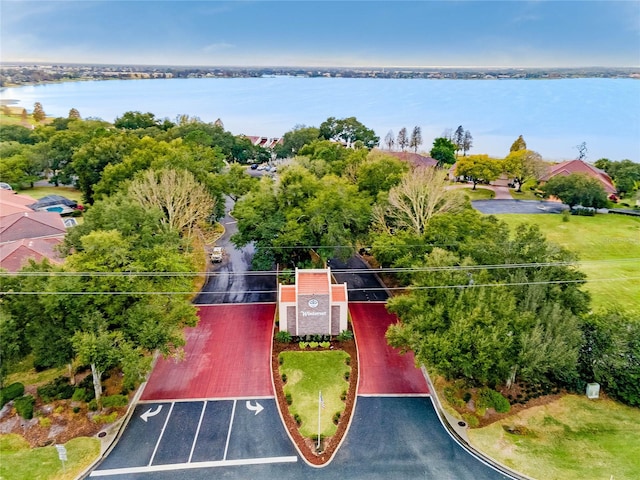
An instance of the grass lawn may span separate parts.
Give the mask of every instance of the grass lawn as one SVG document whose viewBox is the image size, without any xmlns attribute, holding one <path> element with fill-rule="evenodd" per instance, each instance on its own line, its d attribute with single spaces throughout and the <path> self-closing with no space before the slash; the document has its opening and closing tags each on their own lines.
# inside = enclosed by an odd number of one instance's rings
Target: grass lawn
<svg viewBox="0 0 640 480">
<path fill-rule="evenodd" d="M 81 204 L 82 202 L 82 195 L 80 191 L 72 187 L 66 186 L 61 186 L 57 187 L 53 186 L 35 186 L 37 187 L 21 190 L 17 193 L 28 195 L 38 200 L 49 195 L 60 195 L 77 202 Z"/>
<path fill-rule="evenodd" d="M 506 465 L 533 478 L 553 480 L 590 479 L 604 479 L 609 480 L 638 479 L 640 471 L 640 409 L 625 406 L 606 399 L 590 400 L 583 396 L 568 395 L 550 404 L 532 408 L 481 429 L 473 429 L 468 432 L 472 445 Z M 519 434 L 507 433 L 503 427 L 521 427 Z"/>
<path fill-rule="evenodd" d="M 464 194 L 468 196 L 471 201 L 476 200 L 480 200 L 493 199 L 495 196 L 495 191 L 484 188 L 478 184 L 476 190 L 469 188 L 460 189 L 464 192 Z"/>
<path fill-rule="evenodd" d="M 319 392 L 321 391 L 325 407 L 321 411 L 320 431 L 323 436 L 330 436 L 335 434 L 337 428 L 333 421 L 335 413 L 344 411 L 345 405 L 340 396 L 349 389 L 349 385 L 344 376 L 351 368 L 345 363 L 349 355 L 343 351 L 287 351 L 281 353 L 282 362 L 279 373 L 287 375 L 287 381 L 284 387 L 284 392 L 291 395 L 292 402 L 289 408 L 293 415 L 299 415 L 301 419 L 300 433 L 305 437 L 316 437 L 318 432 L 318 408 Z"/>
<path fill-rule="evenodd" d="M 581 262 L 580 268 L 588 277 L 586 288 L 592 295 L 594 310 L 615 307 L 620 307 L 628 311 L 640 313 L 640 218 L 630 217 L 612 214 L 603 214 L 592 217 L 571 216 L 569 222 L 563 222 L 560 214 L 541 214 L 523 215 L 505 214 L 496 216 L 513 227 L 522 223 L 538 224 L 549 240 L 577 253 Z"/>
<path fill-rule="evenodd" d="M 71 480 L 77 478 L 81 472 L 97 459 L 100 452 L 100 441 L 94 438 L 80 437 L 71 440 L 65 444 L 68 459 L 65 463 L 64 471 L 56 449 L 52 446 L 30 449 L 28 444 L 20 435 L 10 434 L 0 435 L 0 479 L 5 480 Z"/>
</svg>

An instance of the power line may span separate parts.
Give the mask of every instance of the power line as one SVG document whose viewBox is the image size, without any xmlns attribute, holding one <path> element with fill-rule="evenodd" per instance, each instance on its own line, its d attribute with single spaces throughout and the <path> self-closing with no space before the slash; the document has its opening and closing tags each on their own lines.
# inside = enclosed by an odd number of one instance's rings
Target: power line
<svg viewBox="0 0 640 480">
<path fill-rule="evenodd" d="M 584 284 L 600 282 L 624 281 L 633 280 L 640 280 L 640 277 L 627 277 L 623 278 L 582 279 L 562 280 L 555 280 L 531 282 L 510 282 L 498 283 L 441 285 L 427 286 L 385 287 L 365 288 L 348 288 L 347 292 L 370 291 L 408 291 L 438 289 L 455 288 L 461 289 L 466 288 L 491 287 L 522 286 L 556 284 L 574 284 L 579 283 Z M 199 294 L 208 295 L 224 295 L 230 293 L 236 295 L 254 294 L 259 295 L 276 294 L 278 290 L 238 291 L 230 291 L 225 290 L 221 291 L 201 292 L 203 291 L 183 291 L 179 292 L 161 291 L 122 291 L 92 292 L 82 291 L 78 292 L 38 291 L 25 292 L 21 291 L 16 292 L 12 291 L 0 291 L 0 295 L 111 295 L 195 295 Z"/>
<path fill-rule="evenodd" d="M 420 267 L 398 267 L 365 269 L 349 268 L 331 268 L 331 272 L 335 274 L 365 274 L 430 272 L 455 271 L 492 270 L 506 269 L 555 267 L 570 266 L 580 266 L 592 264 L 601 264 L 636 263 L 640 262 L 640 258 L 631 258 L 627 259 L 601 260 L 562 262 L 541 262 L 505 264 L 469 265 Z M 195 272 L 158 272 L 148 271 L 134 272 L 130 271 L 116 272 L 85 272 L 51 271 L 0 272 L 0 277 L 40 277 L 44 276 L 75 277 L 192 277 L 199 276 L 212 277 L 229 275 L 230 276 L 269 276 L 293 273 L 294 269 L 284 269 L 280 270 L 248 271 L 217 271 Z"/>
</svg>

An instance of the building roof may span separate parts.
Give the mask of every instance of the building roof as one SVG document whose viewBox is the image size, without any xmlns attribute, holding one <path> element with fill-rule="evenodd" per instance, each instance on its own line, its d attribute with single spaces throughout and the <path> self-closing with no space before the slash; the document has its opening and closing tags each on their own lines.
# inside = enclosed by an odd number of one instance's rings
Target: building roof
<svg viewBox="0 0 640 480">
<path fill-rule="evenodd" d="M 299 295 L 328 294 L 331 283 L 329 269 L 317 270 L 312 269 L 308 270 L 302 270 L 296 269 L 296 283 Z"/>
<path fill-rule="evenodd" d="M 47 258 L 54 263 L 62 263 L 62 260 L 55 247 L 63 241 L 63 236 L 31 239 L 27 238 L 15 241 L 0 244 L 0 268 L 5 269 L 10 272 L 17 272 L 32 259 L 38 262 L 45 258 Z"/>
<path fill-rule="evenodd" d="M 346 284 L 331 284 L 332 300 L 334 302 L 347 302 L 347 291 Z"/>
<path fill-rule="evenodd" d="M 292 303 L 296 303 L 296 289 L 295 285 L 280 285 L 280 302 Z"/>
<path fill-rule="evenodd" d="M 599 180 L 608 194 L 615 194 L 617 191 L 611 179 L 607 173 L 581 160 L 572 160 L 550 166 L 550 167 L 546 174 L 539 179 L 544 182 L 558 175 L 567 176 L 571 174 L 583 174 L 595 179 Z"/>
<path fill-rule="evenodd" d="M 410 163 L 414 167 L 433 167 L 437 166 L 438 162 L 431 157 L 422 155 L 416 153 L 410 152 L 386 151 L 385 149 L 384 153 Z"/>
<path fill-rule="evenodd" d="M 63 220 L 59 213 L 49 212 L 23 212 L 0 217 L 0 243 L 29 238 L 36 238 L 47 237 L 66 234 L 66 229 Z"/>
<path fill-rule="evenodd" d="M 33 210 L 27 206 L 33 203 L 37 200 L 27 195 L 16 194 L 14 191 L 4 190 L 0 189 L 0 217 L 23 212 L 30 212 Z"/>
</svg>

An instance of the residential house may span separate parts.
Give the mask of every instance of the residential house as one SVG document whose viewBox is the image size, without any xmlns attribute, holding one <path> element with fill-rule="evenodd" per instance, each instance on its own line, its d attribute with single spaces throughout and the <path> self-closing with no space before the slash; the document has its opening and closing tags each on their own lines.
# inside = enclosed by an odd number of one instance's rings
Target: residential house
<svg viewBox="0 0 640 480">
<path fill-rule="evenodd" d="M 546 174 L 540 178 L 540 182 L 543 183 L 558 175 L 567 176 L 573 174 L 581 174 L 586 175 L 599 181 L 605 190 L 608 196 L 615 195 L 617 191 L 611 179 L 607 173 L 581 160 L 572 160 L 550 166 Z"/>
</svg>

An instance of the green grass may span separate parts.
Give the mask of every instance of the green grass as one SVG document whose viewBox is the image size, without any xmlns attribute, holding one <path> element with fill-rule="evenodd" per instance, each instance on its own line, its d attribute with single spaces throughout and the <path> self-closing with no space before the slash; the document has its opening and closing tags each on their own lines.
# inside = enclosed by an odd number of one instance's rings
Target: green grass
<svg viewBox="0 0 640 480">
<path fill-rule="evenodd" d="M 479 184 L 476 189 L 468 188 L 461 189 L 464 193 L 471 201 L 476 200 L 482 200 L 493 199 L 495 196 L 495 191 L 484 188 Z"/>
<path fill-rule="evenodd" d="M 47 383 L 61 376 L 68 374 L 68 368 L 64 366 L 40 371 L 36 371 L 33 365 L 33 355 L 29 355 L 14 365 L 12 365 L 5 381 L 6 385 L 16 382 L 20 382 L 25 385 L 35 385 L 39 386 Z"/>
<path fill-rule="evenodd" d="M 596 310 L 619 307 L 631 312 L 640 313 L 640 218 L 630 217 L 612 214 L 602 214 L 591 217 L 570 216 L 568 222 L 563 222 L 560 214 L 542 214 L 520 215 L 495 215 L 513 227 L 522 223 L 530 223 L 538 225 L 550 241 L 577 253 L 580 261 L 580 268 L 587 276 L 588 282 L 585 288 L 592 294 L 592 307 Z"/>
<path fill-rule="evenodd" d="M 321 410 L 320 430 L 322 435 L 330 436 L 336 433 L 336 426 L 333 422 L 333 417 L 336 412 L 344 412 L 345 405 L 341 398 L 341 393 L 349 389 L 349 385 L 343 375 L 351 369 L 346 364 L 346 358 L 350 356 L 345 351 L 288 351 L 280 353 L 284 361 L 280 367 L 280 372 L 287 375 L 287 382 L 284 388 L 285 394 L 290 393 L 292 398 L 292 403 L 289 408 L 292 414 L 298 414 L 302 420 L 299 432 L 306 437 L 312 437 L 318 434 L 318 408 L 319 392 L 322 392 L 325 408 Z"/>
<path fill-rule="evenodd" d="M 609 400 L 590 400 L 582 396 L 568 395 L 546 406 L 534 407 L 483 428 L 469 430 L 469 437 L 474 446 L 504 464 L 533 478 L 554 480 L 591 479 L 637 479 L 640 469 L 640 409 L 625 406 Z M 515 426 L 524 427 L 522 434 L 517 435 L 505 432 L 503 426 L 511 427 Z"/>
<path fill-rule="evenodd" d="M 70 480 L 78 477 L 80 473 L 99 457 L 100 449 L 100 442 L 97 438 L 79 437 L 71 440 L 65 444 L 68 460 L 65 464 L 64 473 L 62 464 L 59 459 L 57 451 L 54 446 L 30 449 L 28 444 L 21 436 L 14 434 L 0 435 L 0 479 L 5 480 Z"/>
<path fill-rule="evenodd" d="M 61 186 L 57 187 L 53 186 L 37 186 L 35 187 L 21 190 L 17 193 L 28 195 L 36 199 L 40 199 L 49 195 L 60 195 L 82 204 L 82 195 L 80 191 L 72 187 L 66 186 Z"/>
</svg>

